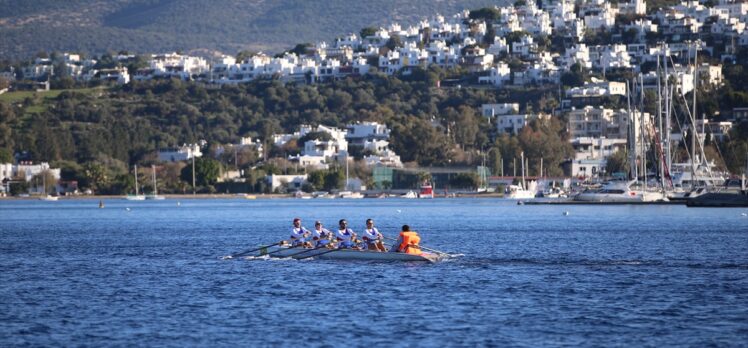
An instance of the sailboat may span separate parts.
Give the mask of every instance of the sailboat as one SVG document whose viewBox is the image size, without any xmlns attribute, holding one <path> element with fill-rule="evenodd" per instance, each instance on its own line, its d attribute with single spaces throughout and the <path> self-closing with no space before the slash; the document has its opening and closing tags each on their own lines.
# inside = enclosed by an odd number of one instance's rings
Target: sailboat
<svg viewBox="0 0 748 348">
<path fill-rule="evenodd" d="M 612 181 L 605 184 L 600 188 L 587 190 L 573 197 L 573 201 L 590 202 L 613 203 L 636 203 L 647 202 L 668 201 L 661 189 L 653 189 L 649 187 L 647 180 L 646 155 L 645 138 L 645 122 L 643 108 L 643 98 L 641 101 L 641 106 L 639 110 L 635 110 L 631 108 L 631 90 L 627 85 L 628 110 L 631 117 L 629 131 L 630 163 L 633 163 L 630 167 L 632 180 L 628 181 Z M 641 139 L 637 142 L 637 138 L 635 128 L 637 124 L 637 114 L 638 116 L 638 123 L 641 128 L 639 135 Z M 639 153 L 641 154 L 641 169 L 637 163 L 637 145 L 640 145 Z M 641 170 L 643 181 L 639 182 L 639 170 Z"/>
<path fill-rule="evenodd" d="M 524 154 L 522 151 L 521 155 L 522 175 L 521 185 L 509 185 L 507 188 L 507 193 L 505 197 L 511 199 L 531 199 L 535 198 L 537 186 L 537 183 L 534 181 L 530 182 L 528 186 L 525 181 L 525 165 Z"/>
<path fill-rule="evenodd" d="M 152 165 L 152 175 L 153 185 L 154 189 L 152 194 L 146 196 L 145 198 L 149 200 L 164 200 L 165 198 L 164 196 L 160 196 L 158 195 L 157 186 L 157 181 L 156 176 L 155 165 Z"/>
<path fill-rule="evenodd" d="M 39 199 L 43 201 L 57 201 L 59 197 L 55 196 L 48 195 L 46 188 L 46 173 L 42 172 L 43 184 L 43 194 Z"/>
<path fill-rule="evenodd" d="M 126 197 L 127 200 L 138 201 L 140 201 L 145 200 L 145 196 L 140 194 L 139 193 L 138 179 L 137 170 L 137 165 L 134 166 L 135 187 L 135 193 L 134 195 L 128 194 Z"/>
</svg>

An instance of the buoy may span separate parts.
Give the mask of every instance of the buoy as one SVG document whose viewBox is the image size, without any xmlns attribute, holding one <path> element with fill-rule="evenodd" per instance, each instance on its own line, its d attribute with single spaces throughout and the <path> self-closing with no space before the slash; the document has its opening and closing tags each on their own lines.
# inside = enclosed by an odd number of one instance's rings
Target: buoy
<svg viewBox="0 0 748 348">
<path fill-rule="evenodd" d="M 181 206 L 181 202 L 177 202 L 177 206 Z"/>
</svg>

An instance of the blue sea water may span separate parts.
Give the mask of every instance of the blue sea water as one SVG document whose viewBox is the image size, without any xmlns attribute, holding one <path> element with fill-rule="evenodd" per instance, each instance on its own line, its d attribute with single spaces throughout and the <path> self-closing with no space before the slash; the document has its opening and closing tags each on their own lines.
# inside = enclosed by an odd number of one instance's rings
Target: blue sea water
<svg viewBox="0 0 748 348">
<path fill-rule="evenodd" d="M 362 346 L 381 345 L 439 347 L 450 346 L 746 346 L 748 342 L 748 218 L 746 209 L 698 209 L 675 206 L 520 206 L 499 199 L 375 200 L 231 200 L 134 201 L 108 200 L 103 210 L 92 200 L 48 202 L 0 200 L 0 346 Z M 332 228 L 340 218 L 346 218 L 354 230 L 361 231 L 365 218 L 373 218 L 384 234 L 394 237 L 402 224 L 409 224 L 422 235 L 423 245 L 464 256 L 437 264 L 369 262 L 221 259 L 226 255 L 255 246 L 272 243 L 286 237 L 296 215 L 310 228 L 317 218 Z"/>
</svg>

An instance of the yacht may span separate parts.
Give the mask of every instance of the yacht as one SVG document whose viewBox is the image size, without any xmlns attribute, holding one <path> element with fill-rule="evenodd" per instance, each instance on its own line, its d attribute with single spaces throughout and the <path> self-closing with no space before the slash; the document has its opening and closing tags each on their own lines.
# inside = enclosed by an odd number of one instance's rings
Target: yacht
<svg viewBox="0 0 748 348">
<path fill-rule="evenodd" d="M 157 186 L 157 181 L 156 176 L 155 165 L 152 165 L 152 177 L 154 188 L 154 190 L 152 194 L 146 196 L 145 198 L 149 200 L 163 200 L 166 198 L 163 196 L 158 195 Z"/>
<path fill-rule="evenodd" d="M 143 201 L 146 199 L 145 195 L 139 194 L 138 178 L 137 171 L 137 165 L 134 166 L 135 187 L 135 195 L 129 194 L 125 197 L 127 200 L 134 201 Z"/>
<path fill-rule="evenodd" d="M 582 202 L 622 203 L 652 202 L 667 201 L 667 199 L 662 192 L 650 190 L 637 184 L 637 180 L 626 182 L 611 182 L 607 183 L 598 189 L 589 189 L 580 193 L 573 198 L 573 201 Z"/>
<path fill-rule="evenodd" d="M 525 180 L 525 167 L 524 152 L 521 152 L 521 175 L 522 175 L 520 185 L 509 185 L 506 190 L 504 197 L 510 199 L 532 199 L 536 197 L 537 191 L 537 182 L 533 181 L 526 183 Z"/>
<path fill-rule="evenodd" d="M 512 199 L 531 199 L 535 198 L 536 194 L 535 186 L 536 188 L 535 181 L 531 181 L 527 184 L 529 189 L 525 189 L 520 185 L 509 185 L 506 190 L 505 198 Z"/>
</svg>

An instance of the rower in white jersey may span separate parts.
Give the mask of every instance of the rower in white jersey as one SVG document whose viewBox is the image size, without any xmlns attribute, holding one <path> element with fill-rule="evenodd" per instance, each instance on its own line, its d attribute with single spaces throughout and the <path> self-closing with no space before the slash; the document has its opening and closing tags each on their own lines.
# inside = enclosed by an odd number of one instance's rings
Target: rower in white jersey
<svg viewBox="0 0 748 348">
<path fill-rule="evenodd" d="M 374 221 L 371 219 L 366 219 L 366 228 L 362 234 L 362 238 L 364 242 L 364 249 L 366 249 L 374 251 L 385 252 L 386 249 L 383 243 L 383 236 L 374 225 Z"/>
<path fill-rule="evenodd" d="M 339 229 L 336 233 L 336 238 L 339 243 L 338 248 L 342 249 L 346 248 L 351 249 L 360 249 L 356 244 L 356 234 L 351 229 L 347 227 L 347 222 L 344 218 L 339 221 Z"/>
<path fill-rule="evenodd" d="M 290 237 L 292 246 L 297 247 L 295 246 L 312 247 L 311 243 L 310 243 L 305 239 L 311 234 L 308 230 L 301 225 L 301 218 L 294 218 L 293 223 L 293 228 Z"/>
<path fill-rule="evenodd" d="M 314 244 L 315 248 L 319 248 L 323 247 L 332 248 L 332 232 L 323 227 L 321 221 L 315 221 L 315 228 L 311 232 L 311 237 Z"/>
</svg>

